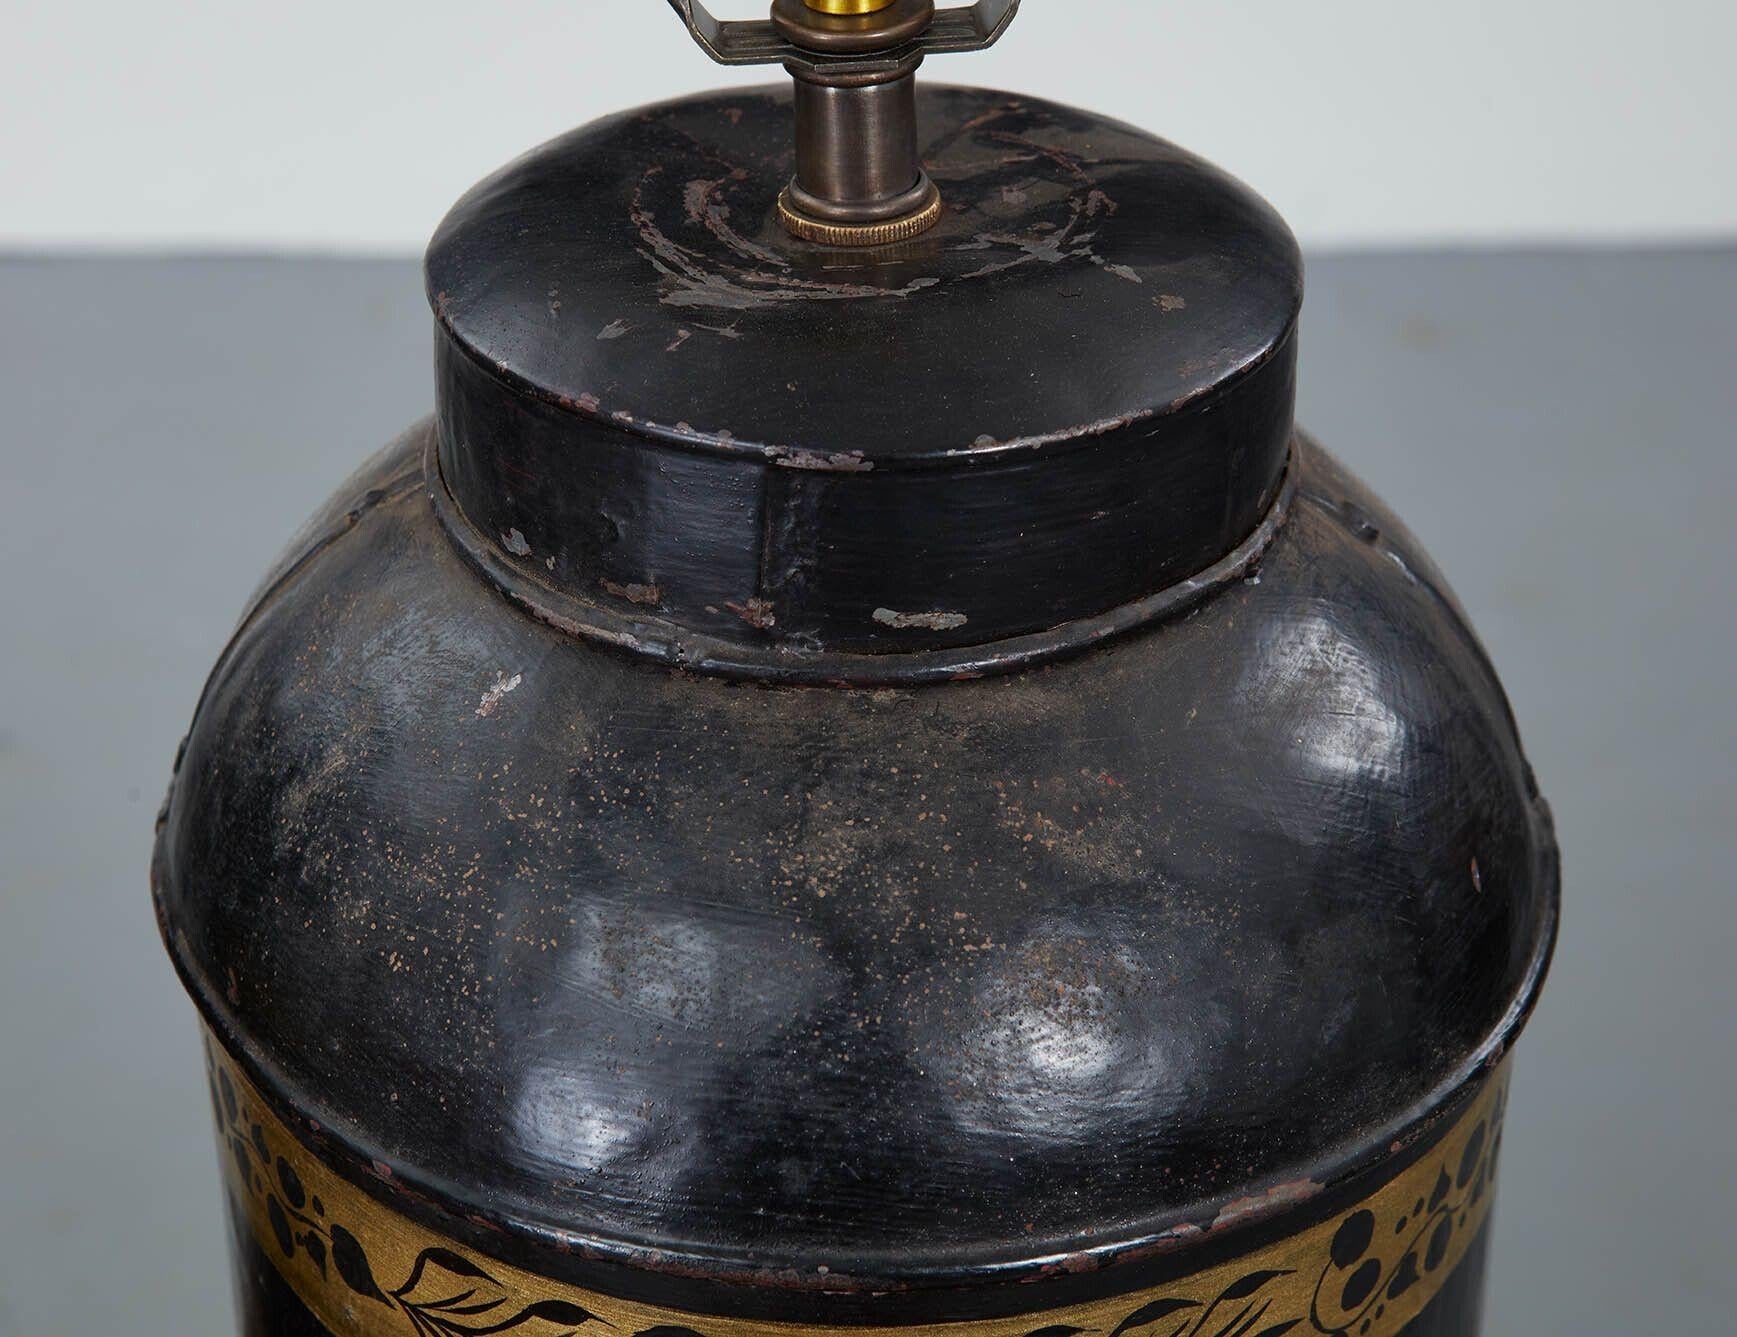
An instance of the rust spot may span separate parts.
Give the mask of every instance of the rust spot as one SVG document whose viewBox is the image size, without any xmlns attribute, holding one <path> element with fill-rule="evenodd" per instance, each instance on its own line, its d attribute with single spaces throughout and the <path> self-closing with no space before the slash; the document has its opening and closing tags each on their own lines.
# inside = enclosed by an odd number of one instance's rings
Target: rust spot
<svg viewBox="0 0 1737 1337">
<path fill-rule="evenodd" d="M 928 612 L 901 612 L 880 607 L 873 612 L 874 622 L 897 629 L 921 629 L 935 631 L 954 630 L 967 624 L 968 618 L 964 613 L 940 611 Z"/>
<path fill-rule="evenodd" d="M 770 601 L 754 596 L 741 603 L 727 602 L 725 606 L 750 626 L 763 630 L 773 627 L 776 622 L 774 606 Z"/>
<path fill-rule="evenodd" d="M 658 606 L 662 600 L 662 589 L 655 584 L 644 584 L 638 583 L 620 584 L 604 578 L 601 583 L 604 590 L 613 596 L 638 605 L 653 607 Z"/>
</svg>

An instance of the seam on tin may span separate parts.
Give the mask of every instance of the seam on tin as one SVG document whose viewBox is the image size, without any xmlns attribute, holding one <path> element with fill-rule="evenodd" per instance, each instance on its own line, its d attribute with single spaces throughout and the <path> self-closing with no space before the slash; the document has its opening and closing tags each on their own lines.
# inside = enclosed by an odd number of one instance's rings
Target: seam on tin
<svg viewBox="0 0 1737 1337">
<path fill-rule="evenodd" d="M 1007 673 L 1087 651 L 1114 638 L 1181 613 L 1251 573 L 1289 517 L 1298 489 L 1305 444 L 1301 433 L 1293 433 L 1282 479 L 1274 500 L 1252 532 L 1230 552 L 1196 574 L 1107 611 L 1034 632 L 963 647 L 876 654 L 800 650 L 794 647 L 759 647 L 728 642 L 662 618 L 635 616 L 597 605 L 536 579 L 506 560 L 464 512 L 444 480 L 439 462 L 439 432 L 431 432 L 424 448 L 425 481 L 432 507 L 444 531 L 469 566 L 517 607 L 553 628 L 678 669 L 736 679 L 825 686 L 912 686 L 967 680 Z"/>
</svg>

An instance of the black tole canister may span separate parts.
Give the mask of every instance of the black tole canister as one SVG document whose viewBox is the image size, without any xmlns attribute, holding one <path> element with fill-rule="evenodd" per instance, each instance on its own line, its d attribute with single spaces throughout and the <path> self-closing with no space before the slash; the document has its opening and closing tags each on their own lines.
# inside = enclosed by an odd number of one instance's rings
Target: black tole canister
<svg viewBox="0 0 1737 1337">
<path fill-rule="evenodd" d="M 204 689 L 161 821 L 152 878 L 164 937 L 203 1021 L 246 1333 L 538 1337 L 1433 1337 L 1476 1333 L 1511 1048 L 1541 983 L 1557 920 L 1557 850 L 1497 677 L 1440 574 L 1384 505 L 1292 422 L 1302 270 L 1293 236 L 1263 200 L 1207 163 L 1139 129 L 1024 95 L 916 83 L 922 57 L 989 44 L 1014 16 L 1006 0 L 935 14 L 925 0 L 780 1 L 767 22 L 723 23 L 681 0 L 681 17 L 719 60 L 783 62 L 796 80 L 628 110 L 539 147 L 474 188 L 439 227 L 426 258 L 437 343 L 434 412 L 360 468 L 270 572 Z"/>
</svg>

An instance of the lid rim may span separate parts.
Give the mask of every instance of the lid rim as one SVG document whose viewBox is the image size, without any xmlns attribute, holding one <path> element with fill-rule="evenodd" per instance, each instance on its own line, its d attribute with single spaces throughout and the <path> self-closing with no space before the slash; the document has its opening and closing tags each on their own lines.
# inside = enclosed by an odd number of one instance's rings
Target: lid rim
<svg viewBox="0 0 1737 1337">
<path fill-rule="evenodd" d="M 809 446 L 758 441 L 693 429 L 684 423 L 668 424 L 605 408 L 601 405 L 542 386 L 510 367 L 489 359 L 463 335 L 437 301 L 434 310 L 438 332 L 483 375 L 508 391 L 585 423 L 618 431 L 653 444 L 699 454 L 815 472 L 862 473 L 866 464 L 878 472 L 900 472 L 994 463 L 1013 457 L 1049 458 L 1115 433 L 1132 430 L 1183 412 L 1207 410 L 1234 397 L 1245 384 L 1294 343 L 1300 322 L 1300 310 L 1273 340 L 1211 384 L 1175 401 L 1068 427 L 1004 439 L 979 438 L 965 446 L 879 455 L 856 451 L 826 453 Z"/>
</svg>

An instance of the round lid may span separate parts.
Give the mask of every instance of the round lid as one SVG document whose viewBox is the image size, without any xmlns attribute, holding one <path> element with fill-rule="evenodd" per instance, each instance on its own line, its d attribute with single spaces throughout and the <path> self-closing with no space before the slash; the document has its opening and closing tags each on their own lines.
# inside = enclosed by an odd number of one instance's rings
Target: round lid
<svg viewBox="0 0 1737 1337">
<path fill-rule="evenodd" d="M 441 464 L 467 548 L 524 602 L 579 630 L 692 666 L 773 676 L 871 678 L 982 669 L 1102 635 L 1100 620 L 1209 569 L 1254 534 L 1279 494 L 1290 439 L 1301 266 L 1294 238 L 1265 202 L 1211 166 L 1142 131 L 1040 100 L 978 90 L 928 86 L 917 97 L 924 165 L 946 201 L 943 221 L 914 241 L 853 251 L 796 240 L 777 224 L 777 196 L 792 167 L 790 94 L 783 90 L 737 91 L 643 108 L 587 126 L 527 155 L 472 190 L 443 222 L 427 253 L 427 284 L 439 321 Z"/>
</svg>

